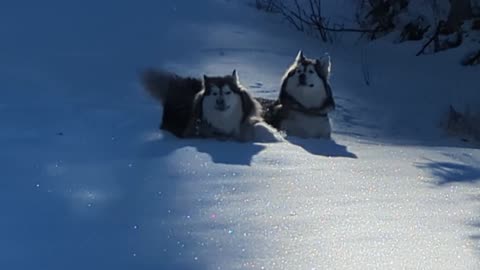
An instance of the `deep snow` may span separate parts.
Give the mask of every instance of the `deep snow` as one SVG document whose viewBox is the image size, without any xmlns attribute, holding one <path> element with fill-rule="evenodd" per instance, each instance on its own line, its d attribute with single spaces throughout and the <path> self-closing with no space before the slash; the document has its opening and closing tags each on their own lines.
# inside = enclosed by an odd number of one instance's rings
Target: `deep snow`
<svg viewBox="0 0 480 270">
<path fill-rule="evenodd" d="M 461 50 L 452 50 L 437 56 L 414 57 L 418 43 L 399 46 L 386 39 L 372 43 L 351 45 L 347 39 L 335 45 L 325 45 L 292 30 L 276 16 L 260 13 L 240 2 L 215 0 L 195 1 L 117 1 L 113 3 L 86 1 L 75 3 L 50 0 L 7 2 L 0 11 L 0 121 L 2 128 L 0 141 L 0 269 L 455 269 L 478 269 L 480 229 L 478 187 L 480 179 L 480 151 L 446 136 L 438 126 L 441 111 L 451 102 L 463 103 L 478 97 L 474 80 L 477 70 L 456 66 Z M 244 144 L 203 140 L 178 140 L 156 130 L 162 109 L 140 88 L 137 71 L 148 66 L 162 66 L 186 75 L 226 74 L 235 68 L 239 71 L 241 81 L 258 96 L 275 97 L 281 75 L 301 47 L 309 57 L 331 53 L 333 64 L 332 87 L 339 107 L 333 116 L 334 141 L 293 139 L 289 142 L 273 144 Z M 366 87 L 362 75 L 362 63 L 370 69 L 372 85 Z"/>
</svg>

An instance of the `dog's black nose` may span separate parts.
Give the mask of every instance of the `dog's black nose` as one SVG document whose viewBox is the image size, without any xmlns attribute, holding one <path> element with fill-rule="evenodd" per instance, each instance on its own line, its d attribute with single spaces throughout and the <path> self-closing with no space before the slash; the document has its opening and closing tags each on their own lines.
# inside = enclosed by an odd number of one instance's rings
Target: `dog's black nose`
<svg viewBox="0 0 480 270">
<path fill-rule="evenodd" d="M 299 77 L 299 84 L 302 85 L 306 85 L 306 75 L 304 74 L 300 74 Z"/>
<path fill-rule="evenodd" d="M 221 98 L 217 99 L 216 100 L 215 108 L 220 111 L 222 111 L 226 110 L 226 106 L 225 101 L 224 99 L 219 99 Z"/>
<path fill-rule="evenodd" d="M 216 101 L 216 105 L 221 106 L 225 105 L 225 103 L 224 99 L 217 99 Z"/>
</svg>

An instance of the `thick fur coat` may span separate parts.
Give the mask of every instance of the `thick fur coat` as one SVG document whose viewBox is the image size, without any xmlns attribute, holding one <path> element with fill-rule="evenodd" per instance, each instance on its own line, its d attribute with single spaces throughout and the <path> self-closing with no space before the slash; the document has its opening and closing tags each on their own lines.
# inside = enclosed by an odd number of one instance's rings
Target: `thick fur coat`
<svg viewBox="0 0 480 270">
<path fill-rule="evenodd" d="M 142 76 L 143 85 L 151 95 L 161 102 L 164 108 L 164 113 L 162 119 L 161 129 L 169 131 L 178 137 L 185 138 L 197 137 L 202 138 L 213 138 L 225 140 L 273 142 L 284 140 L 274 129 L 263 121 L 261 106 L 240 83 L 235 70 L 232 75 L 214 77 L 204 76 L 202 80 L 194 78 L 184 78 L 174 74 L 162 71 L 147 70 Z"/>
<path fill-rule="evenodd" d="M 335 104 L 329 82 L 331 67 L 330 57 L 327 55 L 319 59 L 307 59 L 300 50 L 294 62 L 287 70 L 283 78 L 279 95 L 277 101 L 260 100 L 265 111 L 264 117 L 267 122 L 277 129 L 283 131 L 288 135 L 310 138 L 312 137 L 325 138 L 330 138 L 331 134 L 331 129 L 330 120 L 328 114 L 335 109 Z"/>
</svg>

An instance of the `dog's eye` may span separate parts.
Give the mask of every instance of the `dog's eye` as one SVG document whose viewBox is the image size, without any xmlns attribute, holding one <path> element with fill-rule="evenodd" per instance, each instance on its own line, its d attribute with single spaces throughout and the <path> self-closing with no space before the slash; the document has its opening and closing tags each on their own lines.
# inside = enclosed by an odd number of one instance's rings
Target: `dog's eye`
<svg viewBox="0 0 480 270">
<path fill-rule="evenodd" d="M 214 97 L 215 96 L 219 95 L 217 93 L 213 93 Z"/>
<path fill-rule="evenodd" d="M 308 72 L 311 74 L 315 73 L 311 70 Z"/>
<path fill-rule="evenodd" d="M 232 93 L 230 92 L 225 92 L 225 95 L 230 95 Z"/>
</svg>

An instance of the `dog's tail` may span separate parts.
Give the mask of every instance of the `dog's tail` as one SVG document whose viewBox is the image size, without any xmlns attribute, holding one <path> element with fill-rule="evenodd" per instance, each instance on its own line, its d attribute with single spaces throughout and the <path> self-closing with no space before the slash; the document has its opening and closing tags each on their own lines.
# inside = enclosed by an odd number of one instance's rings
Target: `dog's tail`
<svg viewBox="0 0 480 270">
<path fill-rule="evenodd" d="M 162 70 L 148 69 L 141 73 L 141 80 L 144 87 L 151 96 L 159 101 L 164 105 L 171 102 L 183 104 L 185 102 L 179 102 L 180 100 L 187 101 L 193 101 L 194 96 L 202 90 L 202 82 L 200 79 L 187 77 L 182 77 L 174 73 Z"/>
<path fill-rule="evenodd" d="M 169 91 L 171 87 L 170 86 L 171 82 L 177 77 L 175 74 L 164 71 L 151 69 L 147 69 L 141 73 L 141 81 L 144 87 L 149 94 L 163 105 L 165 105 Z"/>
<path fill-rule="evenodd" d="M 202 90 L 203 86 L 201 80 L 196 78 L 182 77 L 170 72 L 160 70 L 148 69 L 141 73 L 140 78 L 143 85 L 147 92 L 154 98 L 160 102 L 163 107 L 163 114 L 160 128 L 171 132 L 178 137 L 181 137 L 192 114 L 193 108 L 193 104 L 196 94 Z"/>
</svg>

